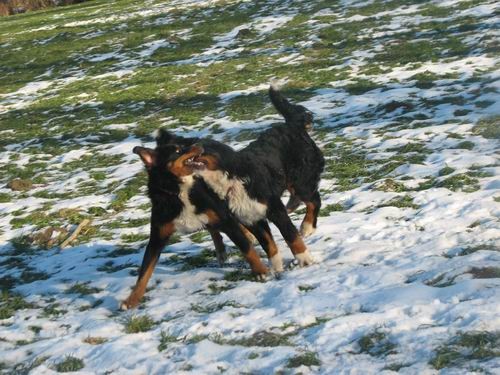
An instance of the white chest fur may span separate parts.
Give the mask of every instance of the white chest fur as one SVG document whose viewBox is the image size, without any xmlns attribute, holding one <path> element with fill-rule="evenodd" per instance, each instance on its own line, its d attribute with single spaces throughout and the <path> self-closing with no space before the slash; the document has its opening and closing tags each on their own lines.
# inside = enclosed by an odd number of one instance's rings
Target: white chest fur
<svg viewBox="0 0 500 375">
<path fill-rule="evenodd" d="M 194 181 L 192 176 L 186 176 L 181 178 L 183 180 L 180 186 L 180 191 L 179 196 L 184 206 L 179 216 L 174 221 L 175 229 L 184 233 L 190 233 L 205 228 L 209 221 L 209 218 L 204 214 L 195 214 L 196 209 L 189 200 L 189 193 Z"/>
<path fill-rule="evenodd" d="M 243 183 L 243 181 L 237 178 L 229 178 L 227 174 L 221 171 L 215 171 L 206 170 L 199 172 L 205 181 L 216 193 L 221 199 L 225 199 L 228 203 L 230 209 L 238 218 L 242 223 L 250 225 L 266 217 L 267 206 L 249 197 Z"/>
</svg>

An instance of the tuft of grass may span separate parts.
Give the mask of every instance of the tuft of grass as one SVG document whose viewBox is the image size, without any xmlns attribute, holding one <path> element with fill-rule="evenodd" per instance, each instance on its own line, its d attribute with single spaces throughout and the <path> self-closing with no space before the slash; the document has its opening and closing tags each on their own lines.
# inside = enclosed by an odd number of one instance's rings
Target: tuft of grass
<svg viewBox="0 0 500 375">
<path fill-rule="evenodd" d="M 280 334 L 272 332 L 266 331 L 259 331 L 249 337 L 237 339 L 227 340 L 222 340 L 223 343 L 230 345 L 238 345 L 248 347 L 267 347 L 290 346 L 294 346 L 289 340 L 290 334 Z"/>
<path fill-rule="evenodd" d="M 30 362 L 26 362 L 15 365 L 13 369 L 9 374 L 14 374 L 18 375 L 27 374 L 31 373 L 31 371 L 45 362 L 46 362 L 49 357 L 47 356 L 36 357 L 33 361 Z M 1 365 L 0 368 L 1 370 Z"/>
<path fill-rule="evenodd" d="M 496 278 L 500 278 L 500 267 L 473 267 L 467 272 L 469 273 L 476 279 L 485 279 Z"/>
<path fill-rule="evenodd" d="M 42 271 L 36 271 L 30 268 L 27 268 L 21 273 L 20 278 L 21 282 L 26 284 L 41 280 L 45 280 L 49 278 L 51 276 L 47 273 Z"/>
<path fill-rule="evenodd" d="M 235 271 L 226 272 L 224 275 L 224 280 L 233 282 L 242 281 L 255 281 L 254 276 L 250 273 L 244 272 L 241 270 L 233 270 Z"/>
<path fill-rule="evenodd" d="M 124 242 L 128 243 L 132 243 L 144 241 L 148 239 L 149 238 L 149 234 L 143 233 L 137 233 L 133 234 L 124 234 L 121 236 L 121 240 Z"/>
<path fill-rule="evenodd" d="M 155 322 L 152 318 L 147 315 L 140 316 L 136 316 L 130 317 L 126 320 L 125 325 L 125 332 L 129 334 L 149 331 L 155 324 Z"/>
<path fill-rule="evenodd" d="M 48 317 L 57 317 L 66 313 L 67 313 L 67 310 L 61 309 L 59 309 L 60 304 L 58 303 L 54 303 L 44 307 L 40 316 L 45 318 Z"/>
<path fill-rule="evenodd" d="M 342 204 L 338 203 L 333 203 L 335 204 L 329 204 L 325 206 L 320 209 L 319 216 L 324 217 L 331 216 L 329 215 L 333 212 L 339 212 L 344 211 L 344 208 Z"/>
<path fill-rule="evenodd" d="M 182 267 L 181 266 L 181 271 L 186 271 L 198 268 L 206 267 L 214 258 L 213 252 L 207 249 L 203 249 L 200 253 L 193 256 L 189 257 L 183 259 L 184 263 Z"/>
<path fill-rule="evenodd" d="M 358 344 L 360 349 L 360 353 L 366 353 L 372 356 L 383 357 L 395 353 L 395 344 L 388 339 L 387 334 L 379 330 L 376 330 L 362 337 L 358 340 Z"/>
<path fill-rule="evenodd" d="M 34 305 L 25 301 L 23 297 L 17 294 L 11 293 L 5 290 L 0 295 L 0 320 L 9 318 L 13 316 L 18 310 L 28 309 L 34 307 Z"/>
<path fill-rule="evenodd" d="M 381 183 L 376 186 L 375 190 L 387 192 L 402 192 L 407 190 L 404 184 L 393 179 L 389 178 L 387 178 Z"/>
<path fill-rule="evenodd" d="M 303 284 L 304 285 L 299 285 L 298 288 L 300 291 L 307 292 L 315 289 L 315 287 L 311 285 Z"/>
<path fill-rule="evenodd" d="M 84 340 L 83 338 L 83 342 L 92 345 L 100 345 L 108 341 L 109 340 L 103 337 L 97 337 L 87 336 Z"/>
<path fill-rule="evenodd" d="M 473 127 L 472 131 L 474 134 L 483 136 L 484 138 L 495 139 L 500 139 L 500 116 L 494 116 L 496 117 L 486 118 L 481 120 Z"/>
<path fill-rule="evenodd" d="M 438 187 L 443 187 L 453 191 L 461 191 L 469 193 L 476 191 L 480 189 L 479 182 L 476 178 L 472 178 L 466 174 L 458 174 L 447 178 L 440 182 L 435 185 Z"/>
<path fill-rule="evenodd" d="M 11 201 L 12 200 L 12 196 L 10 194 L 6 193 L 0 193 L 0 203 L 6 203 Z"/>
<path fill-rule="evenodd" d="M 190 240 L 195 243 L 201 243 L 205 241 L 207 236 L 208 236 L 208 232 L 206 231 L 198 231 L 200 232 L 193 233 L 193 234 L 189 236 Z"/>
<path fill-rule="evenodd" d="M 476 246 L 472 246 L 466 247 L 462 249 L 458 252 L 457 256 L 464 256 L 472 254 L 478 251 L 495 251 L 500 252 L 500 245 L 496 245 L 492 243 L 490 244 L 481 244 Z"/>
<path fill-rule="evenodd" d="M 458 149 L 464 149 L 471 150 L 473 149 L 475 145 L 473 142 L 469 141 L 462 141 L 453 147 L 453 148 Z"/>
<path fill-rule="evenodd" d="M 96 287 L 89 287 L 88 284 L 90 283 L 86 282 L 88 283 L 76 283 L 66 290 L 65 293 L 70 294 L 75 294 L 86 295 L 98 293 L 102 290 Z"/>
<path fill-rule="evenodd" d="M 73 356 L 69 355 L 67 356 L 66 356 L 64 360 L 58 363 L 57 363 L 55 368 L 57 372 L 73 372 L 78 371 L 84 368 L 85 366 L 83 360 Z"/>
<path fill-rule="evenodd" d="M 438 174 L 439 176 L 443 176 L 448 175 L 454 172 L 455 170 L 455 169 L 448 166 L 445 167 L 439 170 Z"/>
<path fill-rule="evenodd" d="M 413 199 L 410 195 L 406 195 L 401 197 L 396 197 L 392 199 L 377 206 L 378 208 L 387 207 L 408 208 L 418 209 L 419 207 L 417 204 L 413 203 Z"/>
<path fill-rule="evenodd" d="M 387 370 L 395 372 L 399 372 L 399 370 L 405 367 L 409 367 L 411 365 L 403 363 L 395 362 L 384 367 L 383 370 Z"/>
<path fill-rule="evenodd" d="M 320 360 L 318 358 L 316 353 L 314 352 L 308 351 L 303 353 L 302 353 L 290 358 L 287 362 L 286 367 L 291 368 L 296 368 L 302 366 L 308 366 L 306 367 L 315 366 L 320 366 L 321 364 Z"/>
<path fill-rule="evenodd" d="M 343 87 L 350 95 L 361 95 L 369 91 L 380 88 L 380 85 L 374 82 L 368 80 L 360 79 L 353 83 L 347 85 Z"/>
<path fill-rule="evenodd" d="M 259 356 L 259 354 L 255 352 L 253 352 L 248 355 L 248 359 L 252 360 L 258 358 Z"/>
<path fill-rule="evenodd" d="M 208 285 L 208 289 L 209 289 L 211 294 L 215 295 L 234 288 L 234 285 L 228 284 L 224 284 L 220 285 L 216 283 L 211 283 Z"/>
<path fill-rule="evenodd" d="M 166 349 L 169 345 L 170 344 L 178 341 L 178 338 L 174 336 L 170 335 L 163 331 L 161 331 L 160 336 L 160 343 L 158 346 L 158 351 L 160 351 L 160 352 Z"/>
<path fill-rule="evenodd" d="M 472 360 L 483 361 L 498 357 L 500 357 L 500 332 L 477 331 L 461 333 L 457 336 L 451 339 L 445 344 L 437 348 L 434 356 L 429 363 L 437 370 L 450 367 L 460 367 L 468 365 Z"/>
<path fill-rule="evenodd" d="M 98 271 L 102 272 L 111 273 L 117 272 L 121 270 L 133 267 L 136 267 L 136 265 L 132 263 L 127 263 L 119 265 L 114 265 L 114 261 L 108 261 L 103 264 L 103 265 L 98 267 L 97 270 Z"/>
<path fill-rule="evenodd" d="M 240 308 L 244 306 L 234 301 L 229 300 L 222 303 L 202 304 L 192 304 L 190 309 L 198 313 L 207 314 L 214 313 L 212 312 L 218 311 L 227 306 L 228 307 Z"/>
</svg>

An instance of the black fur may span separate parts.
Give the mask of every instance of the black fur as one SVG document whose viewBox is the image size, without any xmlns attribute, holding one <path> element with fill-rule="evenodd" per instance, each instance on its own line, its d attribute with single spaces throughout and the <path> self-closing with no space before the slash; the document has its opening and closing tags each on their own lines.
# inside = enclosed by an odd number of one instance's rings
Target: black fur
<svg viewBox="0 0 500 375">
<path fill-rule="evenodd" d="M 278 125 L 260 134 L 258 138 L 243 149 L 237 152 L 222 145 L 218 148 L 214 145 L 201 156 L 198 160 L 205 162 L 210 169 L 208 160 L 216 160 L 216 170 L 225 172 L 232 178 L 237 178 L 245 182 L 244 187 L 251 198 L 267 205 L 267 218 L 277 225 L 285 239 L 290 245 L 299 237 L 297 231 L 286 214 L 286 210 L 281 201 L 281 196 L 286 189 L 290 190 L 294 201 L 300 200 L 305 202 L 309 211 L 306 215 L 306 219 L 315 229 L 317 222 L 317 218 L 321 204 L 318 188 L 320 177 L 324 167 L 324 159 L 322 153 L 306 131 L 312 124 L 313 116 L 305 107 L 291 104 L 282 96 L 280 92 L 271 87 L 269 93 L 271 100 L 277 109 L 285 118 L 285 124 Z M 203 176 L 207 176 L 207 170 L 197 172 Z"/>
<path fill-rule="evenodd" d="M 226 233 L 231 240 L 239 247 L 251 265 L 253 272 L 260 275 L 267 273 L 267 269 L 261 262 L 239 223 L 229 209 L 226 202 L 218 197 L 206 184 L 201 178 L 193 178 L 191 166 L 181 161 L 195 152 L 199 155 L 202 150 L 192 149 L 190 145 L 197 140 L 174 136 L 164 131 L 159 134 L 157 141 L 157 146 L 154 150 L 136 146 L 133 151 L 140 156 L 146 167 L 148 174 L 148 194 L 152 204 L 150 238 L 145 252 L 135 288 L 127 299 L 120 306 L 125 309 L 135 307 L 143 296 L 148 281 L 162 250 L 169 238 L 175 231 L 178 224 L 177 220 L 186 208 L 187 201 L 181 199 L 181 193 L 185 177 L 193 181 L 188 193 L 188 201 L 195 209 L 195 214 L 189 217 L 196 217 L 203 214 L 204 218 L 209 217 L 209 221 L 203 226 L 209 230 L 216 245 L 216 251 L 224 251 L 219 232 Z M 250 229 L 257 239 L 266 239 L 261 244 L 265 250 L 269 250 L 272 238 L 267 223 L 257 223 Z M 213 141 L 205 140 L 202 142 L 209 151 Z M 227 150 L 227 146 L 217 145 L 218 149 Z"/>
</svg>

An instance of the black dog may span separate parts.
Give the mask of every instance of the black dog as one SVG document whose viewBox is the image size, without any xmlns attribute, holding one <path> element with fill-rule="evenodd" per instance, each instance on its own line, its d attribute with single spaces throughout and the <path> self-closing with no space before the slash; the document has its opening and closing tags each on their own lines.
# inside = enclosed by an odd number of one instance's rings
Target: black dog
<svg viewBox="0 0 500 375">
<path fill-rule="evenodd" d="M 260 277 L 269 272 L 245 234 L 241 226 L 229 209 L 227 203 L 211 190 L 202 179 L 192 175 L 195 168 L 203 166 L 193 158 L 204 151 L 201 146 L 191 146 L 193 139 L 175 137 L 167 132 L 160 132 L 155 149 L 136 147 L 132 151 L 140 156 L 148 172 L 148 194 L 152 203 L 150 238 L 144 255 L 137 282 L 129 297 L 120 305 L 124 310 L 137 306 L 141 299 L 163 248 L 172 234 L 176 231 L 187 233 L 206 228 L 210 231 L 218 252 L 225 251 L 219 231 L 224 232 L 241 250 L 254 273 Z M 278 257 L 278 249 L 273 239 L 267 222 L 261 220 L 249 226 L 250 231 L 258 240 L 271 259 Z M 203 147 L 210 152 L 213 141 L 203 140 Z M 217 149 L 229 152 L 231 148 L 217 143 Z M 282 271 L 274 266 L 276 271 Z M 190 149 L 186 149 L 187 144 Z"/>
<path fill-rule="evenodd" d="M 307 132 L 312 126 L 313 116 L 305 107 L 289 103 L 275 87 L 271 86 L 269 92 L 271 100 L 278 111 L 284 116 L 286 123 L 267 130 L 245 148 L 237 152 L 220 144 L 195 157 L 196 164 L 194 169 L 217 194 L 220 198 L 226 200 L 231 211 L 244 224 L 248 226 L 267 218 L 277 226 L 301 266 L 312 263 L 312 259 L 300 235 L 288 216 L 287 211 L 281 200 L 281 196 L 287 188 L 293 194 L 288 206 L 295 206 L 299 200 L 306 204 L 306 215 L 301 226 L 301 231 L 304 236 L 311 234 L 316 228 L 317 218 L 321 204 L 318 188 L 321 174 L 324 167 L 324 159 L 322 153 Z M 200 149 L 195 146 L 192 150 L 196 154 Z M 199 162 L 203 163 L 203 168 L 200 168 Z"/>
</svg>

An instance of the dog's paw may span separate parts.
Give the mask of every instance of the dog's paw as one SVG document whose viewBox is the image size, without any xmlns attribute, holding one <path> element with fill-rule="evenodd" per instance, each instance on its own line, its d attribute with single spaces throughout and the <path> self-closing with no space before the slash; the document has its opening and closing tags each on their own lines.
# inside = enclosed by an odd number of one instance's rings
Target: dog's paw
<svg viewBox="0 0 500 375">
<path fill-rule="evenodd" d="M 223 267 L 228 257 L 226 252 L 225 251 L 223 252 L 216 252 L 216 255 L 217 261 L 220 267 Z"/>
<path fill-rule="evenodd" d="M 298 254 L 295 254 L 295 258 L 297 262 L 300 267 L 304 267 L 310 265 L 314 263 L 314 260 L 308 250 Z"/>
<path fill-rule="evenodd" d="M 270 278 L 270 274 L 268 273 L 261 273 L 259 274 L 255 274 L 255 279 L 260 282 L 265 282 L 269 280 Z"/>
<path fill-rule="evenodd" d="M 126 311 L 135 308 L 139 303 L 139 301 L 138 301 L 133 298 L 129 298 L 131 297 L 128 298 L 120 303 L 119 308 L 122 311 Z"/>
<path fill-rule="evenodd" d="M 283 260 L 280 253 L 278 253 L 271 257 L 270 260 L 272 270 L 276 273 L 281 273 L 284 271 L 283 264 Z"/>
<path fill-rule="evenodd" d="M 313 234 L 315 231 L 316 230 L 311 223 L 305 222 L 304 222 L 301 224 L 300 233 L 302 237 L 307 237 Z"/>
</svg>

